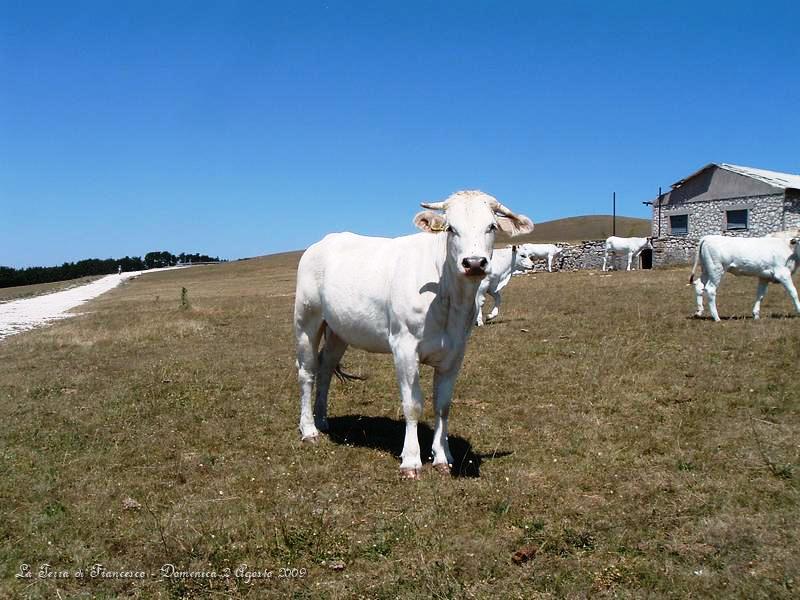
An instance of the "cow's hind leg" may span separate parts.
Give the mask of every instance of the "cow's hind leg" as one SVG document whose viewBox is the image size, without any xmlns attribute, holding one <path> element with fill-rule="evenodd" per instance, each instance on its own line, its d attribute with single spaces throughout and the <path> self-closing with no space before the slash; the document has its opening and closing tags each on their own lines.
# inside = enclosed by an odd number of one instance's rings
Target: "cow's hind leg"
<svg viewBox="0 0 800 600">
<path fill-rule="evenodd" d="M 307 313 L 300 316 L 295 322 L 295 331 L 297 346 L 297 356 L 296 363 L 301 393 L 301 410 L 299 427 L 303 441 L 316 441 L 319 433 L 314 421 L 311 398 L 318 366 L 318 349 L 322 333 L 323 323 L 321 315 L 313 313 Z"/>
<path fill-rule="evenodd" d="M 604 273 L 606 270 L 608 254 L 608 248 L 605 248 L 604 253 L 603 263 L 602 270 Z"/>
<path fill-rule="evenodd" d="M 332 331 L 329 326 L 324 326 L 324 344 L 319 356 L 319 363 L 316 381 L 316 395 L 314 409 L 314 418 L 317 429 L 323 432 L 327 432 L 329 428 L 327 419 L 328 393 L 332 376 L 347 348 L 348 344 Z"/>
<path fill-rule="evenodd" d="M 703 297 L 706 280 L 705 275 L 700 278 L 694 279 L 692 284 L 694 289 L 696 304 L 696 308 L 695 317 L 702 317 L 704 310 L 704 302 Z"/>
<path fill-rule="evenodd" d="M 757 288 L 756 299 L 753 309 L 753 318 L 757 320 L 760 318 L 760 309 L 762 301 L 767 291 L 769 283 L 769 280 L 761 278 L 760 277 Z"/>
<path fill-rule="evenodd" d="M 492 297 L 494 301 L 494 305 L 492 310 L 487 317 L 487 321 L 494 319 L 498 316 L 501 304 L 501 295 L 499 291 L 493 292 L 490 291 L 489 293 Z"/>
<path fill-rule="evenodd" d="M 716 301 L 717 292 L 720 280 L 709 278 L 704 287 L 707 297 L 709 310 L 714 321 L 720 321 L 720 319 L 717 308 Z"/>
<path fill-rule="evenodd" d="M 416 349 L 416 339 L 411 338 L 394 343 L 393 352 L 397 378 L 400 390 L 401 399 L 406 425 L 404 443 L 401 455 L 401 461 L 400 470 L 403 477 L 409 479 L 419 479 L 422 466 L 417 426 L 423 415 L 423 397 L 419 381 L 419 364 Z"/>
</svg>

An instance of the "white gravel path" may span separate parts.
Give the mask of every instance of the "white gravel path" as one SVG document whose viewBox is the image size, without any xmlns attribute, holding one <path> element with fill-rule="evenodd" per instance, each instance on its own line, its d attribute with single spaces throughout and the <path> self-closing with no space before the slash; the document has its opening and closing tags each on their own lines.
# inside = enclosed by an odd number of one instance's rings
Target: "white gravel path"
<svg viewBox="0 0 800 600">
<path fill-rule="evenodd" d="M 35 297 L 0 303 L 0 340 L 12 335 L 38 327 L 52 321 L 72 317 L 76 314 L 67 312 L 115 287 L 123 281 L 143 274 L 159 272 L 185 267 L 181 266 L 130 272 L 109 275 L 85 285 L 61 291 Z"/>
</svg>

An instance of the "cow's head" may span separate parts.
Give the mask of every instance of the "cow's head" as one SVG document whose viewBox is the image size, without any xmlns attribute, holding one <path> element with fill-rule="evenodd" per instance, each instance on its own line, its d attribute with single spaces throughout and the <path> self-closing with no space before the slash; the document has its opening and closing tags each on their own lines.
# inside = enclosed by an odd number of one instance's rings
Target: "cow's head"
<svg viewBox="0 0 800 600">
<path fill-rule="evenodd" d="M 422 203 L 422 208 L 430 209 L 416 214 L 414 221 L 416 226 L 426 232 L 447 234 L 448 257 L 458 272 L 468 277 L 482 278 L 491 272 L 491 260 L 497 229 L 511 236 L 527 233 L 533 230 L 534 226 L 531 220 L 523 215 L 517 215 L 501 204 L 494 197 L 479 191 L 471 190 L 456 192 L 443 202 L 431 203 Z"/>
<path fill-rule="evenodd" d="M 528 244 L 523 244 L 516 247 L 515 269 L 530 270 L 534 268 L 533 258 Z"/>
</svg>

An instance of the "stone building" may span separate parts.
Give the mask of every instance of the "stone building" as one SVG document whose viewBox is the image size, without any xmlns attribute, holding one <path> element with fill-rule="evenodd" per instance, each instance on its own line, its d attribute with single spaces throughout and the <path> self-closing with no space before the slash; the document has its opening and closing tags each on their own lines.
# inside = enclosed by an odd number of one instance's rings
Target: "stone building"
<svg viewBox="0 0 800 600">
<path fill-rule="evenodd" d="M 800 228 L 800 175 L 791 174 L 721 163 L 711 163 L 672 185 L 671 190 L 652 202 L 653 213 L 652 230 L 654 251 L 653 262 L 656 266 L 684 263 L 693 260 L 697 242 L 703 235 L 718 234 L 749 237 L 766 235 L 773 232 L 787 229 Z"/>
</svg>

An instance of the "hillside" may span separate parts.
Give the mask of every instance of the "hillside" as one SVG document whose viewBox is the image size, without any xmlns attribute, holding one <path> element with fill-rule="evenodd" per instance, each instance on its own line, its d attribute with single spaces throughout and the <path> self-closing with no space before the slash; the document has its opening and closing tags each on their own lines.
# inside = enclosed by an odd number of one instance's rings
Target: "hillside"
<svg viewBox="0 0 800 600">
<path fill-rule="evenodd" d="M 513 240 L 519 243 L 573 241 L 599 239 L 604 239 L 612 235 L 612 217 L 608 215 L 588 215 L 559 219 L 535 224 L 535 228 L 532 234 L 518 237 Z M 651 221 L 646 219 L 616 216 L 616 235 L 624 237 L 644 237 L 650 235 L 651 227 Z"/>
</svg>

